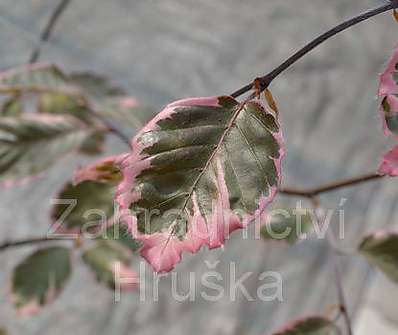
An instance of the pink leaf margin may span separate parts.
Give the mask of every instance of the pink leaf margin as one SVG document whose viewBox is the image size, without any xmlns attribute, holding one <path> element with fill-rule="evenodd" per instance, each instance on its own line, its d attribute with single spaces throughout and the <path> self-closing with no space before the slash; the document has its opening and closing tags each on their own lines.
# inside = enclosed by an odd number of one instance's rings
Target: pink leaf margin
<svg viewBox="0 0 398 335">
<path fill-rule="evenodd" d="M 378 96 L 386 100 L 390 107 L 390 113 L 394 114 L 398 112 L 398 98 L 394 95 L 398 93 L 398 86 L 393 77 L 394 73 L 397 72 L 396 66 L 398 63 L 398 45 L 394 51 L 392 56 L 389 60 L 386 68 L 382 74 L 380 75 L 379 84 Z M 384 110 L 383 103 L 381 103 L 379 108 L 379 112 L 382 119 L 383 128 L 385 136 L 393 135 L 387 126 L 385 118 L 387 112 Z"/>
<path fill-rule="evenodd" d="M 381 175 L 398 176 L 398 146 L 395 146 L 394 148 L 383 155 L 381 164 L 380 165 L 378 169 L 378 173 Z"/>
<path fill-rule="evenodd" d="M 116 199 L 120 206 L 120 216 L 123 222 L 127 224 L 132 235 L 143 243 L 141 250 L 141 255 L 152 267 L 154 271 L 159 273 L 171 271 L 182 260 L 182 252 L 197 253 L 202 246 L 206 245 L 211 249 L 223 246 L 225 241 L 234 230 L 245 228 L 250 223 L 261 215 L 265 208 L 271 203 L 277 192 L 278 186 L 271 187 L 269 194 L 260 198 L 258 208 L 253 215 L 248 215 L 240 220 L 238 216 L 231 211 L 228 193 L 222 171 L 221 162 L 217 159 L 216 164 L 218 173 L 217 183 L 220 190 L 218 199 L 213 202 L 213 215 L 206 224 L 205 219 L 201 216 L 195 194 L 193 194 L 194 210 L 194 215 L 188 218 L 189 229 L 184 239 L 179 239 L 168 232 L 159 232 L 151 234 L 144 234 L 138 231 L 136 219 L 129 211 L 130 204 L 140 199 L 139 191 L 131 192 L 134 188 L 136 178 L 141 172 L 149 167 L 151 163 L 149 158 L 143 151 L 149 144 L 143 145 L 139 140 L 144 133 L 157 129 L 157 123 L 161 120 L 169 118 L 175 111 L 176 107 L 199 106 L 219 106 L 219 97 L 201 97 L 199 98 L 189 98 L 177 101 L 168 105 L 145 126 L 132 140 L 133 151 L 122 163 L 123 180 L 118 187 Z M 273 134 L 280 146 L 279 157 L 274 160 L 278 175 L 278 185 L 281 180 L 281 163 L 285 153 L 282 133 L 280 129 L 278 133 Z M 267 113 L 273 114 L 266 106 L 259 101 L 254 101 Z"/>
<path fill-rule="evenodd" d="M 85 181 L 92 181 L 105 182 L 112 178 L 112 172 L 107 168 L 113 167 L 117 168 L 121 167 L 121 163 L 127 158 L 128 154 L 123 154 L 107 157 L 106 157 L 87 166 L 78 168 L 74 173 L 73 184 L 77 185 Z"/>
</svg>

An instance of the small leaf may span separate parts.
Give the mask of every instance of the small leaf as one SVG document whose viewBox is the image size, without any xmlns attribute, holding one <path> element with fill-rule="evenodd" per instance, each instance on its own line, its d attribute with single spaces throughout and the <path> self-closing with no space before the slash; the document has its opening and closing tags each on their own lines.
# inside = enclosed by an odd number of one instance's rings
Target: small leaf
<svg viewBox="0 0 398 335">
<path fill-rule="evenodd" d="M 133 152 L 122 162 L 123 182 L 119 185 L 117 198 L 122 209 L 124 221 L 129 225 L 134 237 L 144 243 L 141 254 L 157 272 L 168 272 L 181 260 L 182 251 L 196 253 L 204 244 L 213 249 L 222 246 L 230 233 L 235 230 L 245 227 L 261 213 L 276 194 L 279 185 L 281 160 L 284 152 L 281 131 L 274 115 L 258 101 L 251 101 L 242 106 L 230 97 L 210 97 L 181 100 L 170 104 L 142 129 L 133 139 Z"/>
<path fill-rule="evenodd" d="M 37 313 L 40 309 L 40 307 L 53 301 L 55 297 L 59 294 L 69 278 L 71 273 L 71 255 L 69 249 L 62 247 L 48 247 L 50 248 L 40 249 L 31 255 L 16 267 L 13 273 L 12 284 L 13 301 L 20 314 L 25 315 L 29 315 Z"/>
<path fill-rule="evenodd" d="M 52 222 L 59 223 L 62 225 L 55 230 L 59 233 L 78 230 L 79 232 L 83 231 L 97 231 L 103 229 L 113 217 L 114 213 L 114 193 L 115 185 L 111 183 L 101 183 L 90 181 L 85 181 L 73 187 L 72 183 L 67 183 L 63 188 L 54 202 L 58 203 L 52 207 L 51 214 Z"/>
<path fill-rule="evenodd" d="M 298 213 L 295 209 L 279 209 L 275 211 L 272 211 L 266 215 L 266 223 L 261 228 L 260 232 L 263 239 L 268 240 L 275 240 L 284 241 L 290 244 L 294 244 L 300 239 L 305 238 L 307 232 L 311 231 L 313 226 L 312 222 L 312 218 L 308 210 L 304 210 Z"/>
<path fill-rule="evenodd" d="M 265 98 L 270 108 L 277 114 L 279 113 L 279 110 L 276 101 L 275 101 L 271 92 L 267 87 L 264 91 Z"/>
<path fill-rule="evenodd" d="M 380 106 L 380 113 L 382 118 L 385 135 L 398 135 L 398 66 L 398 48 L 394 50 L 393 55 L 389 61 L 386 70 L 381 74 L 378 95 L 382 98 Z"/>
<path fill-rule="evenodd" d="M 137 288 L 139 282 L 139 278 L 138 274 L 131 270 L 128 267 L 131 262 L 132 256 L 129 251 L 118 243 L 109 240 L 107 241 L 99 241 L 92 247 L 84 252 L 82 256 L 84 261 L 95 273 L 98 281 L 105 284 L 112 289 L 115 289 L 117 278 L 121 279 L 121 288 L 128 290 Z"/>
<path fill-rule="evenodd" d="M 133 238 L 129 232 L 127 226 L 122 224 L 116 223 L 106 229 L 106 231 L 101 235 L 101 239 L 107 240 L 111 240 L 119 242 L 133 252 L 137 251 L 141 248 L 143 243 Z"/>
<path fill-rule="evenodd" d="M 88 180 L 102 182 L 119 182 L 122 180 L 121 167 L 121 163 L 128 156 L 125 154 L 122 155 L 114 156 L 104 158 L 99 161 L 82 168 L 80 168 L 75 172 L 74 179 L 74 183 L 77 184 Z"/>
<path fill-rule="evenodd" d="M 93 122 L 91 117 L 88 112 L 85 103 L 80 99 L 76 97 L 72 97 L 61 93 L 45 93 L 40 95 L 38 102 L 38 110 L 40 113 L 53 114 L 69 114 L 79 119 L 88 124 L 90 124 Z"/>
<path fill-rule="evenodd" d="M 326 318 L 321 316 L 313 316 L 305 318 L 296 320 L 285 326 L 280 330 L 272 334 L 274 335 L 324 335 L 335 334 L 336 327 L 333 322 Z"/>
<path fill-rule="evenodd" d="M 0 73 L 0 92 L 5 93 L 10 93 L 31 92 L 35 93 L 56 92 L 74 95 L 79 94 L 75 87 L 70 84 L 66 75 L 56 66 L 48 64 L 36 64 L 32 65 L 28 65 Z"/>
<path fill-rule="evenodd" d="M 381 163 L 378 170 L 378 173 L 382 175 L 397 176 L 398 176 L 398 146 L 395 146 L 394 148 L 385 154 L 384 155 Z"/>
<path fill-rule="evenodd" d="M 362 241 L 359 247 L 360 253 L 373 265 L 383 272 L 394 282 L 398 283 L 398 233 L 385 231 L 379 231 L 366 236 Z"/>
<path fill-rule="evenodd" d="M 3 116 L 19 116 L 23 111 L 23 104 L 19 95 L 14 95 L 6 100 L 2 105 L 0 115 Z"/>
<path fill-rule="evenodd" d="M 125 91 L 121 88 L 111 84 L 109 80 L 105 77 L 94 73 L 84 72 L 80 73 L 70 73 L 69 79 L 74 85 L 78 86 L 88 95 L 94 97 L 98 97 L 103 98 L 107 96 L 121 96 L 125 95 Z"/>
<path fill-rule="evenodd" d="M 53 165 L 67 154 L 78 149 L 89 133 L 88 129 L 79 121 L 73 118 L 64 116 L 47 115 L 26 115 L 19 117 L 8 117 L 0 118 L 0 180 L 7 185 L 11 185 L 15 183 L 28 180 L 30 177 L 38 175 Z"/>
</svg>

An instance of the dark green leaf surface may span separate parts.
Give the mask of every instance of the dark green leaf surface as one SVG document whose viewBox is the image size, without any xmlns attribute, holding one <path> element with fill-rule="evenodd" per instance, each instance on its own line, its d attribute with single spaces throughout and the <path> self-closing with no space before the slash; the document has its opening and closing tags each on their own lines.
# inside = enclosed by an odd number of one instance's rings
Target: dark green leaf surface
<svg viewBox="0 0 398 335">
<path fill-rule="evenodd" d="M 67 154 L 78 149 L 89 134 L 87 128 L 78 120 L 70 117 L 46 115 L 29 115 L 18 117 L 5 117 L 0 119 L 0 180 L 7 183 L 19 182 L 32 176 L 38 175 L 53 165 Z"/>
<path fill-rule="evenodd" d="M 50 248 L 40 249 L 31 255 L 15 268 L 12 279 L 12 287 L 13 299 L 16 306 L 22 314 L 32 314 L 38 311 L 42 305 L 50 302 L 58 295 L 59 291 L 63 288 L 71 273 L 71 257 L 69 249 L 62 247 L 48 247 Z"/>
<path fill-rule="evenodd" d="M 53 222 L 62 221 L 61 231 L 66 230 L 70 230 L 75 228 L 80 229 L 84 228 L 90 231 L 96 231 L 104 228 L 113 217 L 114 211 L 114 197 L 115 185 L 112 183 L 102 183 L 91 181 L 85 181 L 75 186 L 71 183 L 66 184 L 57 197 L 57 202 L 63 202 L 66 204 L 57 204 L 52 207 L 51 216 Z"/>
<path fill-rule="evenodd" d="M 115 241 L 120 243 L 126 247 L 133 252 L 138 251 L 142 246 L 142 242 L 139 241 L 133 238 L 127 228 L 127 226 L 119 223 L 115 223 L 115 224 L 111 226 L 102 233 L 100 238 L 106 240 L 110 240 Z"/>
<path fill-rule="evenodd" d="M 85 251 L 82 256 L 84 261 L 94 272 L 98 281 L 105 284 L 110 288 L 115 289 L 115 265 L 118 264 L 122 268 L 127 268 L 132 259 L 131 253 L 128 249 L 116 242 L 109 240 L 103 241 L 96 242 L 94 246 Z M 132 271 L 130 276 L 136 276 Z"/>
<path fill-rule="evenodd" d="M 380 270 L 385 273 L 385 275 L 393 281 L 398 283 L 398 234 L 393 232 L 381 231 L 380 232 L 374 233 L 365 237 L 359 246 L 359 250 L 362 255 L 364 255 L 369 262 Z"/>
<path fill-rule="evenodd" d="M 276 211 L 271 211 L 270 215 L 267 216 L 267 221 L 261 228 L 261 235 L 263 239 L 270 240 L 284 241 L 290 244 L 296 243 L 300 238 L 304 238 L 306 233 L 310 232 L 312 229 L 312 219 L 310 214 L 307 209 L 304 213 L 297 214 L 295 209 L 283 209 Z"/>
<path fill-rule="evenodd" d="M 319 316 L 310 317 L 301 319 L 294 321 L 289 325 L 286 326 L 282 329 L 272 334 L 274 335 L 328 335 L 335 334 L 336 326 L 329 320 L 323 317 Z"/>
</svg>

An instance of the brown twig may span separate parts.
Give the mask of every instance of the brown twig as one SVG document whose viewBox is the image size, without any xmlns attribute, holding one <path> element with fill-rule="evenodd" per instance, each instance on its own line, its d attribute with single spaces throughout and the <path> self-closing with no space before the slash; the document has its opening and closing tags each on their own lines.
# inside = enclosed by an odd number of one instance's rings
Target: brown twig
<svg viewBox="0 0 398 335">
<path fill-rule="evenodd" d="M 275 78 L 311 51 L 332 37 L 345 30 L 372 17 L 390 10 L 398 8 L 398 0 L 393 0 L 388 3 L 376 8 L 369 10 L 343 22 L 334 27 L 328 31 L 317 37 L 295 53 L 272 71 L 265 75 L 256 79 L 252 82 L 244 86 L 231 94 L 231 96 L 235 98 L 244 94 L 254 88 L 254 82 L 259 82 L 261 91 L 265 90 Z"/>
<path fill-rule="evenodd" d="M 285 188 L 280 188 L 279 193 L 284 195 L 291 196 L 296 196 L 308 198 L 312 198 L 324 193 L 335 191 L 339 189 L 353 186 L 377 179 L 383 178 L 385 176 L 375 173 L 371 173 L 369 174 L 363 175 L 356 177 L 338 181 L 319 186 L 315 188 L 309 189 L 299 189 L 287 187 Z"/>
<path fill-rule="evenodd" d="M 57 241 L 62 240 L 66 240 L 64 239 L 58 238 L 42 237 L 39 237 L 35 238 L 31 238 L 18 240 L 12 241 L 6 241 L 1 244 L 0 245 L 0 251 L 2 251 L 9 248 L 22 246 L 34 244 L 39 244 L 47 242 Z"/>
<path fill-rule="evenodd" d="M 41 50 L 43 43 L 47 42 L 51 36 L 52 32 L 55 27 L 57 22 L 60 18 L 68 6 L 70 2 L 70 0 L 61 0 L 57 7 L 54 10 L 51 15 L 47 24 L 42 32 L 40 36 L 40 39 L 37 46 L 32 52 L 29 59 L 29 63 L 31 64 L 37 62 L 40 56 Z"/>
</svg>

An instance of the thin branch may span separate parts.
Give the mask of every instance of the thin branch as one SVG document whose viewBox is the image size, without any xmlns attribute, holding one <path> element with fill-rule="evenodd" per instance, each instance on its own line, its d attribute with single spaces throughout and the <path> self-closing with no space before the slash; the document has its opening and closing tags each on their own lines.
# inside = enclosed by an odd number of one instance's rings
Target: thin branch
<svg viewBox="0 0 398 335">
<path fill-rule="evenodd" d="M 56 238 L 43 237 L 39 237 L 37 238 L 31 238 L 13 241 L 6 241 L 1 244 L 0 245 L 0 251 L 4 251 L 4 250 L 9 248 L 22 246 L 34 244 L 38 244 L 55 241 L 64 240 L 66 239 Z"/>
<path fill-rule="evenodd" d="M 37 46 L 32 52 L 29 59 L 29 63 L 31 64 L 37 62 L 40 56 L 42 44 L 48 41 L 51 36 L 52 32 L 55 27 L 57 22 L 60 18 L 68 6 L 70 2 L 70 0 L 61 0 L 57 7 L 54 10 L 51 15 L 47 24 L 42 32 L 40 36 L 40 39 Z"/>
<path fill-rule="evenodd" d="M 345 295 L 343 285 L 343 278 L 341 268 L 340 259 L 338 254 L 335 250 L 336 241 L 332 230 L 328 228 L 327 233 L 327 240 L 330 247 L 332 251 L 332 263 L 339 304 L 340 307 L 340 311 L 344 318 L 345 325 L 346 325 L 348 335 L 353 335 L 351 318 L 349 314 Z M 314 208 L 315 216 L 318 222 L 319 226 L 323 220 L 321 217 L 321 211 L 322 209 L 318 198 L 312 196 L 311 201 Z"/>
<path fill-rule="evenodd" d="M 272 71 L 261 77 L 257 78 L 261 86 L 261 91 L 266 89 L 274 79 L 308 53 L 335 35 L 355 25 L 387 11 L 398 8 L 398 0 L 393 0 L 388 3 L 376 8 L 369 10 L 343 22 L 334 27 L 316 38 L 295 53 Z M 254 86 L 254 82 L 252 82 L 232 93 L 231 96 L 235 98 L 251 90 Z"/>
<path fill-rule="evenodd" d="M 383 178 L 385 176 L 375 173 L 369 173 L 371 174 L 361 175 L 361 176 L 343 180 L 330 183 L 314 188 L 310 189 L 283 188 L 280 188 L 279 193 L 289 196 L 296 196 L 308 198 L 312 198 L 321 194 L 333 191 L 335 191 L 339 189 L 353 186 L 377 179 Z"/>
</svg>

